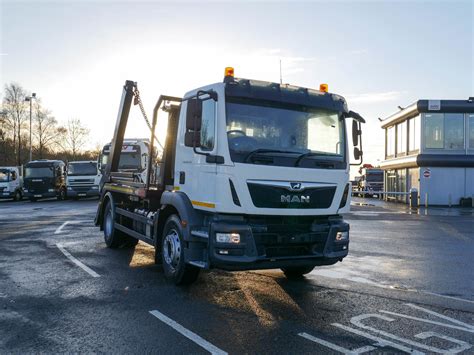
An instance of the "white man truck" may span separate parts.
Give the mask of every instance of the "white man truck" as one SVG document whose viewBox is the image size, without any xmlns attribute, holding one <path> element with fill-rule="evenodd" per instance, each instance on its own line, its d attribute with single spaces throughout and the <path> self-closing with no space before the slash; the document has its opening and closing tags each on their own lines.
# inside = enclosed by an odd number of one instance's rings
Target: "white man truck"
<svg viewBox="0 0 474 355">
<path fill-rule="evenodd" d="M 101 178 L 101 175 L 98 169 L 98 165 L 97 161 L 72 161 L 67 163 L 67 175 L 66 179 L 67 193 L 68 198 L 78 199 L 82 197 L 97 197 L 100 195 L 99 190 L 99 186 Z"/>
<path fill-rule="evenodd" d="M 132 100 L 140 103 L 136 83 L 127 80 L 125 84 L 95 222 L 103 231 L 106 245 L 112 248 L 134 244 L 140 240 L 155 246 L 155 262 L 162 263 L 165 277 L 177 284 L 187 284 L 195 281 L 201 269 L 217 268 L 226 270 L 281 269 L 288 278 L 299 277 L 320 265 L 330 265 L 342 260 L 348 254 L 349 226 L 341 217 L 350 207 L 349 150 L 353 145 L 355 160 L 362 160 L 361 131 L 362 116 L 348 110 L 344 97 L 327 92 L 326 84 L 317 90 L 275 83 L 233 78 L 233 68 L 226 68 L 225 81 L 189 91 L 183 98 L 160 96 L 154 108 L 151 130 L 156 131 L 158 110 L 168 112 L 166 139 L 160 165 L 160 174 L 151 180 L 152 170 L 148 165 L 146 183 L 134 182 L 133 175 L 118 171 L 119 158 Z M 352 117 L 352 144 L 348 140 L 346 121 Z M 151 134 L 150 149 L 153 156 L 155 134 Z"/>
<path fill-rule="evenodd" d="M 0 199 L 8 198 L 12 198 L 16 201 L 22 200 L 23 196 L 23 186 L 22 169 L 17 167 L 0 167 Z"/>
</svg>

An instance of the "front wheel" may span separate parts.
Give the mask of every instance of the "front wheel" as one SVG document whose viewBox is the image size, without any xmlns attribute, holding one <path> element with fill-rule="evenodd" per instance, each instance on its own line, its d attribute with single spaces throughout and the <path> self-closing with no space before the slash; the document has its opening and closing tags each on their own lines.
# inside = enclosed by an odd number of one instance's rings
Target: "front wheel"
<svg viewBox="0 0 474 355">
<path fill-rule="evenodd" d="M 185 285 L 193 283 L 198 277 L 200 269 L 192 265 L 186 264 L 184 258 L 184 244 L 183 233 L 180 218 L 176 215 L 171 215 L 166 222 L 163 232 L 161 254 L 164 273 L 166 278 L 178 285 Z"/>
<path fill-rule="evenodd" d="M 287 278 L 290 279 L 300 279 L 306 274 L 310 273 L 314 268 L 314 266 L 308 266 L 306 267 L 294 267 L 282 268 L 282 270 Z"/>
</svg>

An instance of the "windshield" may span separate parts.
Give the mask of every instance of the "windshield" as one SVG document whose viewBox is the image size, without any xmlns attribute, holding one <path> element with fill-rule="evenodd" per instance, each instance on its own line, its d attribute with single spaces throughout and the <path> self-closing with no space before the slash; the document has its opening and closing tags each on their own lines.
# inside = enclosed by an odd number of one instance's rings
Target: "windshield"
<svg viewBox="0 0 474 355">
<path fill-rule="evenodd" d="M 257 156 L 264 154 L 262 161 L 268 164 L 272 164 L 272 157 L 286 157 L 287 162 L 280 161 L 280 164 L 275 160 L 275 165 L 293 165 L 298 160 L 297 166 L 314 167 L 314 160 L 344 161 L 344 123 L 340 120 L 337 112 L 297 105 L 282 105 L 260 101 L 229 97 L 226 106 L 227 130 L 230 153 L 233 161 L 237 162 L 258 163 Z"/>
<path fill-rule="evenodd" d="M 383 172 L 375 172 L 373 173 L 368 173 L 366 177 L 366 180 L 369 182 L 383 182 Z"/>
<path fill-rule="evenodd" d="M 49 177 L 53 177 L 53 167 L 27 167 L 25 170 L 25 178 L 38 178 Z"/>
<path fill-rule="evenodd" d="M 131 169 L 136 170 L 140 170 L 141 168 L 141 160 L 140 153 L 126 153 L 122 152 L 120 158 L 119 165 L 118 169 L 121 170 Z M 101 157 L 101 169 L 104 170 L 108 162 L 109 154 L 108 152 L 103 154 Z"/>
<path fill-rule="evenodd" d="M 70 176 L 76 176 L 83 175 L 81 176 L 90 175 L 97 175 L 98 171 L 97 170 L 97 163 L 93 162 L 85 162 L 83 163 L 71 163 L 68 165 L 68 169 L 67 174 Z"/>
<path fill-rule="evenodd" d="M 4 169 L 0 170 L 0 182 L 5 182 L 9 181 L 9 171 L 7 170 L 2 170 Z"/>
</svg>

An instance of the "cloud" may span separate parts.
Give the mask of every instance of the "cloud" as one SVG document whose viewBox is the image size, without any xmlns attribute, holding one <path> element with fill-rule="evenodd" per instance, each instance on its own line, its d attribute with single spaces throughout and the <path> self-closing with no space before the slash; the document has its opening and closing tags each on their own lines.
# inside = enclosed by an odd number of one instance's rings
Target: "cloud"
<svg viewBox="0 0 474 355">
<path fill-rule="evenodd" d="M 374 103 L 394 101 L 398 100 L 401 96 L 402 92 L 396 91 L 390 91 L 386 92 L 382 92 L 366 93 L 350 95 L 345 96 L 349 103 Z"/>
<path fill-rule="evenodd" d="M 368 50 L 366 49 L 353 49 L 355 50 L 350 50 L 348 53 L 351 55 L 357 55 L 368 54 Z"/>
</svg>

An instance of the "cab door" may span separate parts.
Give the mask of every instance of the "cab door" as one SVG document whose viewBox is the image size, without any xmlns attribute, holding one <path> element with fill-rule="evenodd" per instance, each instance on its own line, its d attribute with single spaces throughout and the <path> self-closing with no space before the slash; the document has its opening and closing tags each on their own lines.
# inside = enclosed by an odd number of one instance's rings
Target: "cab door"
<svg viewBox="0 0 474 355">
<path fill-rule="evenodd" d="M 217 145 L 216 134 L 217 128 L 216 121 L 217 105 L 216 101 L 210 98 L 202 100 L 201 118 L 202 117 L 200 132 L 197 132 L 201 144 L 197 147 L 188 144 L 180 143 L 176 158 L 176 172 L 175 183 L 179 189 L 187 194 L 195 208 L 208 210 L 215 208 L 215 190 L 217 167 L 215 162 L 208 162 L 207 155 L 215 155 L 217 150 Z M 181 114 L 180 121 L 185 122 L 187 107 L 183 107 Z M 180 136 L 184 138 L 186 129 L 185 124 L 181 124 L 182 133 Z"/>
</svg>

